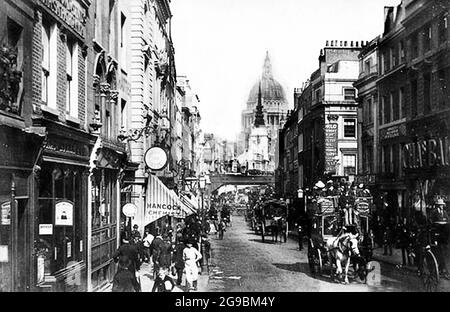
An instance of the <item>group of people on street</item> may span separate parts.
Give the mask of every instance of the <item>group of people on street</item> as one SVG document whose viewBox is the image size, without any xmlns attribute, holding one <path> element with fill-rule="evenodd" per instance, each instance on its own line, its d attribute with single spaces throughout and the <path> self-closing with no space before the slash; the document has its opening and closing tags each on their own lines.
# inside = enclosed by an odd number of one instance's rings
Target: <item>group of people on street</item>
<svg viewBox="0 0 450 312">
<path fill-rule="evenodd" d="M 196 216 L 178 224 L 174 234 L 170 225 L 166 224 L 162 229 L 157 227 L 154 235 L 146 230 L 143 238 L 138 230 L 138 226 L 134 224 L 132 232 L 122 232 L 122 243 L 113 256 L 114 261 L 118 264 L 117 269 L 113 282 L 112 292 L 141 292 L 140 282 L 137 277 L 142 263 L 147 263 L 152 266 L 153 277 L 154 281 L 152 292 L 170 292 L 181 286 L 184 272 L 187 291 L 197 290 L 198 277 L 201 272 L 202 265 L 207 267 L 209 272 L 209 261 L 211 257 L 211 245 L 208 239 L 208 234 L 210 230 L 209 223 L 201 222 L 200 217 Z"/>
</svg>

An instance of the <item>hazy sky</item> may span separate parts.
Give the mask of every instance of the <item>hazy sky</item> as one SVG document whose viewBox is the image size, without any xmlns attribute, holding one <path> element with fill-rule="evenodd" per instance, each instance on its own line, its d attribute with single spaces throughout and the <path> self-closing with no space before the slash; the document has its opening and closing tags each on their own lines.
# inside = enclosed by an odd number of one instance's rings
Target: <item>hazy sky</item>
<svg viewBox="0 0 450 312">
<path fill-rule="evenodd" d="M 327 40 L 360 40 L 369 41 L 383 32 L 383 7 L 399 4 L 400 0 L 216 0 L 171 0 L 172 16 L 172 35 L 175 48 L 175 59 L 178 74 L 185 74 L 189 77 L 191 85 L 200 98 L 201 125 L 205 132 L 212 132 L 220 136 L 233 139 L 240 130 L 240 113 L 245 106 L 251 88 L 261 74 L 266 50 L 270 53 L 275 77 L 285 88 L 287 99 L 293 108 L 293 89 L 301 86 L 318 67 L 319 52 Z"/>
</svg>

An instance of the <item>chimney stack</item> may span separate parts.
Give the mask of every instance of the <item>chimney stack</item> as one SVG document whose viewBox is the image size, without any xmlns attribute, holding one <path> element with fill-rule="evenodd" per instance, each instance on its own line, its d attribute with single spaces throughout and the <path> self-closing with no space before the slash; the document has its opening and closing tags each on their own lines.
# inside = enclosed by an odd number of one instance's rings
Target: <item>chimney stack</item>
<svg viewBox="0 0 450 312">
<path fill-rule="evenodd" d="M 325 46 L 328 47 L 329 43 L 329 41 L 327 39 L 326 42 Z"/>
</svg>

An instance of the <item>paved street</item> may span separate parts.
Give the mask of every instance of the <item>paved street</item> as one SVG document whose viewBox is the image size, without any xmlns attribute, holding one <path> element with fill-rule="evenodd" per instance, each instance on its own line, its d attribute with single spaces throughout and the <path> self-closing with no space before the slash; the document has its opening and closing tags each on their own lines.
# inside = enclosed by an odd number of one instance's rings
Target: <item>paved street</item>
<svg viewBox="0 0 450 312">
<path fill-rule="evenodd" d="M 208 283 L 207 290 L 213 292 L 242 292 L 289 291 L 298 292 L 303 291 L 307 292 L 328 291 L 356 292 L 379 291 L 421 291 L 419 279 L 410 273 L 400 271 L 392 265 L 382 263 L 382 287 L 370 287 L 359 282 L 353 281 L 348 285 L 332 282 L 328 276 L 314 278 L 309 272 L 306 250 L 299 252 L 297 248 L 297 244 L 293 239 L 289 239 L 287 243 L 277 244 L 267 240 L 262 244 L 261 237 L 254 234 L 245 222 L 243 217 L 234 217 L 233 226 L 227 229 L 224 240 L 211 239 L 213 247 L 213 266 Z"/>
</svg>

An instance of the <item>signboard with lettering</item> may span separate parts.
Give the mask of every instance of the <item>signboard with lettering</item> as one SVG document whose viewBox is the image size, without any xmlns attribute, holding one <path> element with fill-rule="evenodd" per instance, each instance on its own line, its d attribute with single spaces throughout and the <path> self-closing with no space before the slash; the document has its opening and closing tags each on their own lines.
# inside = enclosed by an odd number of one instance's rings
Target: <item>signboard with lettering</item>
<svg viewBox="0 0 450 312">
<path fill-rule="evenodd" d="M 1 205 L 1 225 L 10 225 L 11 223 L 11 204 L 10 202 L 6 202 L 2 204 Z M 16 200 L 16 204 L 17 206 L 17 202 Z"/>
<path fill-rule="evenodd" d="M 337 155 L 337 151 L 338 129 L 338 124 L 336 123 L 325 124 L 325 171 L 331 173 L 336 172 L 336 163 L 335 158 Z"/>
<path fill-rule="evenodd" d="M 184 218 L 186 217 L 186 213 L 182 208 L 180 205 L 174 205 L 152 202 L 154 203 L 148 203 L 146 210 L 145 219 L 147 223 L 150 223 L 155 221 L 160 218 L 165 216 L 169 216 L 177 218 Z"/>
<path fill-rule="evenodd" d="M 390 139 L 406 135 L 406 125 L 404 124 L 400 124 L 402 125 L 398 125 L 382 129 L 380 129 L 380 138 L 381 140 Z"/>
<path fill-rule="evenodd" d="M 78 1 L 74 0 L 39 0 L 42 5 L 48 10 L 56 16 L 63 22 L 73 31 L 77 34 L 83 39 L 85 38 L 86 30 L 87 15 L 87 11 Z"/>
<path fill-rule="evenodd" d="M 403 168 L 408 169 L 430 168 L 435 167 L 446 167 L 450 166 L 450 137 L 444 137 L 442 138 L 423 140 L 419 140 L 413 143 L 405 144 L 402 150 Z"/>
</svg>

